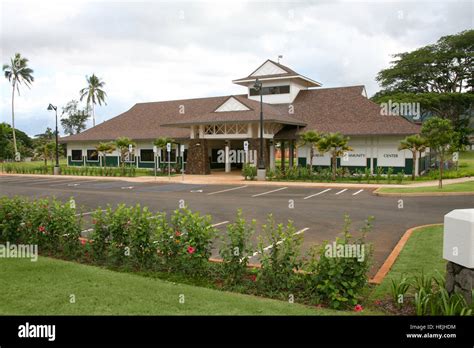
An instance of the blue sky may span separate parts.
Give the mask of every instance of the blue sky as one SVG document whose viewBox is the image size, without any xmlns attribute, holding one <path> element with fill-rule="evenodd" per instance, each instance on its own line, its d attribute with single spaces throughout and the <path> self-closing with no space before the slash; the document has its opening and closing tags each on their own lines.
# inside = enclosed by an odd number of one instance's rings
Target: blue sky
<svg viewBox="0 0 474 348">
<path fill-rule="evenodd" d="M 282 63 L 328 87 L 364 84 L 369 95 L 373 95 L 379 88 L 375 80 L 378 71 L 388 66 L 392 54 L 407 51 L 436 41 L 439 37 L 459 32 L 473 27 L 473 6 L 471 1 L 329 1 L 217 1 L 56 1 L 46 0 L 38 1 L 9 0 L 0 2 L 1 24 L 1 60 L 5 64 L 15 52 L 19 52 L 30 60 L 30 65 L 34 70 L 35 81 L 31 89 L 23 88 L 16 102 L 16 126 L 32 136 L 54 126 L 54 116 L 45 109 L 50 102 L 62 108 L 70 99 L 78 99 L 80 89 L 86 86 L 85 76 L 94 73 L 106 81 L 107 105 L 95 109 L 98 123 L 124 112 L 138 102 L 153 101 L 244 93 L 244 89 L 231 83 L 232 79 L 246 76 L 268 58 L 276 60 L 278 55 L 283 55 Z M 11 88 L 5 78 L 0 83 L 0 122 L 11 122 Z"/>
</svg>

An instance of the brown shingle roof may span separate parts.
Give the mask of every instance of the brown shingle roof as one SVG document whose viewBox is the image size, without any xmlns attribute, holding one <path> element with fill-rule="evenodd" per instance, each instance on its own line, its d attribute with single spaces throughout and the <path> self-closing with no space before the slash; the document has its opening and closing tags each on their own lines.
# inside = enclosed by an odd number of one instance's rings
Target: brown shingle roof
<svg viewBox="0 0 474 348">
<path fill-rule="evenodd" d="M 278 134 L 277 138 L 293 138 L 297 136 L 297 129 L 295 125 L 299 126 L 299 132 L 310 129 L 326 132 L 340 132 L 347 135 L 382 135 L 399 134 L 403 135 L 418 133 L 420 127 L 401 117 L 395 116 L 381 116 L 380 107 L 362 95 L 363 86 L 348 87 L 307 90 L 301 90 L 293 103 L 294 114 L 289 114 L 289 104 L 264 104 L 263 110 L 265 120 L 271 120 L 294 126 L 287 126 Z M 135 140 L 154 139 L 158 137 L 165 136 L 181 139 L 189 139 L 189 129 L 173 127 L 179 125 L 219 122 L 254 122 L 259 120 L 259 102 L 248 99 L 246 95 L 236 95 L 235 98 L 251 109 L 246 111 L 215 112 L 216 108 L 224 102 L 229 96 L 145 103 L 136 104 L 131 109 L 116 117 L 102 123 L 79 134 L 61 138 L 61 142 L 82 141 L 101 141 L 112 140 L 123 135 Z M 183 115 L 179 110 L 184 110 Z"/>
<path fill-rule="evenodd" d="M 421 127 L 400 116 L 385 116 L 380 113 L 380 106 L 363 96 L 364 85 L 347 87 L 306 90 L 300 91 L 292 104 L 294 108 L 294 117 L 307 123 L 306 128 L 300 128 L 300 132 L 310 129 L 325 132 L 339 132 L 346 135 L 403 135 L 419 133 Z M 281 138 L 294 138 L 298 132 L 296 128 L 285 127 L 276 137 Z M 288 110 L 288 104 L 277 105 L 283 110 Z"/>
</svg>

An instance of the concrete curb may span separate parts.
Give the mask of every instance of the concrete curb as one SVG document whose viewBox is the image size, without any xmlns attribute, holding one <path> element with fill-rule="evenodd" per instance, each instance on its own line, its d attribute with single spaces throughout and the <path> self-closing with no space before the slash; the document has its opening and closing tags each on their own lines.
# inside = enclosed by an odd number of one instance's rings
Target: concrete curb
<svg viewBox="0 0 474 348">
<path fill-rule="evenodd" d="M 396 245 L 383 264 L 372 279 L 369 280 L 369 283 L 374 284 L 380 284 L 388 273 L 393 265 L 410 237 L 414 231 L 424 228 L 434 226 L 439 226 L 444 224 L 438 223 L 436 224 L 431 224 L 419 226 L 414 227 L 407 230 Z"/>
</svg>

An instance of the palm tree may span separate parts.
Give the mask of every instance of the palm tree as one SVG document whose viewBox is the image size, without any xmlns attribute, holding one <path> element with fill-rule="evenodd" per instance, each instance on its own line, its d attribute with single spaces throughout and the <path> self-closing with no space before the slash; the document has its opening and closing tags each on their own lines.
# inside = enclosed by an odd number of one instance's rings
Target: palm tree
<svg viewBox="0 0 474 348">
<path fill-rule="evenodd" d="M 39 155 L 43 158 L 45 166 L 47 166 L 47 160 L 50 159 L 52 163 L 55 152 L 55 146 L 56 148 L 55 142 L 51 141 L 52 142 L 44 142 L 39 145 L 36 149 Z"/>
<path fill-rule="evenodd" d="M 336 180 L 337 158 L 338 156 L 342 156 L 346 151 L 350 151 L 354 150 L 348 145 L 349 138 L 337 132 L 335 133 L 329 133 L 324 135 L 318 143 L 318 148 L 321 153 L 331 152 L 332 160 L 332 180 L 334 181 Z"/>
<path fill-rule="evenodd" d="M 312 174 L 313 166 L 313 162 L 314 150 L 317 146 L 322 137 L 322 134 L 316 131 L 310 130 L 301 134 L 300 135 L 300 141 L 299 146 L 309 146 L 310 150 L 310 174 Z"/>
<path fill-rule="evenodd" d="M 118 150 L 119 150 L 121 162 L 122 171 L 124 170 L 125 162 L 125 157 L 129 149 L 129 145 L 135 146 L 136 145 L 134 141 L 127 137 L 120 137 L 115 140 L 115 144 Z"/>
<path fill-rule="evenodd" d="M 87 106 L 92 108 L 92 112 L 93 126 L 95 126 L 95 112 L 94 107 L 97 103 L 101 106 L 103 102 L 106 106 L 105 100 L 106 94 L 103 88 L 106 83 L 102 81 L 93 73 L 90 77 L 86 76 L 86 80 L 88 84 L 87 87 L 80 90 L 80 98 L 81 102 L 86 97 Z"/>
<path fill-rule="evenodd" d="M 166 148 L 168 142 L 172 144 L 176 142 L 173 138 L 165 137 L 160 137 L 155 140 L 153 144 L 159 149 L 163 149 Z"/>
<path fill-rule="evenodd" d="M 12 85 L 12 121 L 13 141 L 15 156 L 16 159 L 18 151 L 16 140 L 14 120 L 14 104 L 15 88 L 19 96 L 20 92 L 19 88 L 22 82 L 29 88 L 34 79 L 33 75 L 33 70 L 28 67 L 28 59 L 21 56 L 20 53 L 16 53 L 15 55 L 11 60 L 10 65 L 4 63 L 3 67 L 4 75 Z"/>
<path fill-rule="evenodd" d="M 416 171 L 417 155 L 419 151 L 421 157 L 421 153 L 425 151 L 427 146 L 426 143 L 426 139 L 417 134 L 418 135 L 412 135 L 407 137 L 401 141 L 398 150 L 408 150 L 412 152 L 413 163 L 412 174 L 412 180 L 415 180 L 416 175 L 417 175 Z"/>
<path fill-rule="evenodd" d="M 110 142 L 100 142 L 95 148 L 99 156 L 101 156 L 101 154 L 104 158 L 104 162 L 103 160 L 104 167 L 106 167 L 106 155 L 113 152 L 115 149 L 116 148 L 114 143 Z"/>
</svg>

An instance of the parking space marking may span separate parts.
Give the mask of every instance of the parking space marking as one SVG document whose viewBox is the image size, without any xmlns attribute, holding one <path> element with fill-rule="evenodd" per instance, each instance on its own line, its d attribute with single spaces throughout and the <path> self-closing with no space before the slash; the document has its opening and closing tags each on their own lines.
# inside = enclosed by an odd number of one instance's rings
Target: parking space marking
<svg viewBox="0 0 474 348">
<path fill-rule="evenodd" d="M 81 184 L 85 183 L 89 183 L 99 181 L 98 179 L 94 179 L 96 180 L 91 180 L 75 182 L 67 184 L 67 186 L 79 186 Z M 50 187 L 57 186 L 65 185 L 65 183 L 59 183 L 57 184 L 49 185 Z"/>
<path fill-rule="evenodd" d="M 354 196 L 362 192 L 363 191 L 365 190 L 362 189 L 352 194 Z"/>
<path fill-rule="evenodd" d="M 326 192 L 330 191 L 332 189 L 328 189 L 324 190 L 315 194 L 302 198 L 305 199 L 305 200 L 310 198 L 316 196 L 323 194 Z"/>
<path fill-rule="evenodd" d="M 252 197 L 256 197 L 268 194 L 275 192 L 276 192 L 287 189 L 289 187 L 285 187 L 281 188 L 265 192 L 253 195 L 252 196 Z"/>
<path fill-rule="evenodd" d="M 211 195 L 225 192 L 236 190 L 248 187 L 248 185 L 243 185 L 245 186 L 236 187 L 228 189 L 212 192 L 207 194 L 207 195 Z"/>
<path fill-rule="evenodd" d="M 349 189 L 344 189 L 336 193 L 336 195 L 342 194 L 344 192 L 348 190 Z"/>
<path fill-rule="evenodd" d="M 125 187 L 121 187 L 121 189 L 132 189 L 135 187 L 133 186 L 123 186 Z"/>
<path fill-rule="evenodd" d="M 303 233 L 309 229 L 310 228 L 306 227 L 294 233 L 293 235 L 298 235 Z M 273 248 L 274 245 L 272 244 L 262 249 L 265 251 L 269 250 L 269 249 Z M 257 255 L 261 252 L 257 251 L 253 253 L 251 257 L 250 255 L 249 258 Z M 282 244 L 284 240 L 280 240 L 276 242 L 276 245 Z"/>
<path fill-rule="evenodd" d="M 216 227 L 221 225 L 229 223 L 229 221 L 225 221 L 211 225 L 212 227 Z"/>
</svg>

